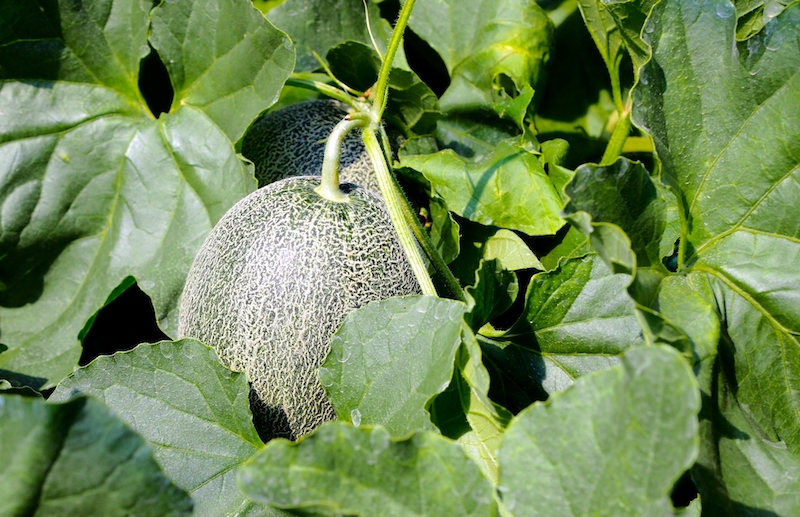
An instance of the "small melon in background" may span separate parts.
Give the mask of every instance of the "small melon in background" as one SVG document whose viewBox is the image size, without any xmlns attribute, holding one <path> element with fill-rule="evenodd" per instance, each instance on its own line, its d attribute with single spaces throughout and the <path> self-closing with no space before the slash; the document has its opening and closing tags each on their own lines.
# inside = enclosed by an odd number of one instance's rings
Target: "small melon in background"
<svg viewBox="0 0 800 517">
<path fill-rule="evenodd" d="M 330 339 L 348 313 L 372 301 L 420 292 L 418 285 L 390 221 L 385 205 L 378 195 L 353 183 L 340 186 L 350 199 L 342 204 L 324 199 L 313 190 L 320 183 L 319 177 L 290 177 L 258 189 L 231 208 L 210 233 L 194 261 L 186 281 L 180 305 L 179 336 L 194 337 L 215 348 L 223 364 L 234 370 L 247 372 L 255 398 L 256 422 L 267 428 L 258 429 L 262 437 L 300 437 L 335 416 L 318 378 L 317 369 L 329 351 Z"/>
<path fill-rule="evenodd" d="M 242 154 L 254 163 L 256 178 L 260 187 L 287 177 L 321 174 L 325 143 L 335 125 L 344 119 L 349 112 L 347 104 L 331 99 L 322 99 L 302 102 L 265 114 L 250 127 L 242 142 Z M 341 149 L 340 172 L 340 182 L 355 183 L 376 192 L 380 192 L 376 176 L 362 140 L 360 128 L 346 135 Z"/>
</svg>

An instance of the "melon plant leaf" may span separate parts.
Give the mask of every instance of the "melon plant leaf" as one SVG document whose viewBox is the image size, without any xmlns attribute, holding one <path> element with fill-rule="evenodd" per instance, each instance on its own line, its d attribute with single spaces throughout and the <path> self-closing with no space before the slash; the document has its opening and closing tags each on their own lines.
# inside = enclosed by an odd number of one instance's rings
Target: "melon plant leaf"
<svg viewBox="0 0 800 517">
<path fill-rule="evenodd" d="M 434 92 L 413 72 L 399 68 L 392 68 L 389 78 L 389 95 L 383 119 L 389 122 L 392 127 L 400 130 L 407 135 L 415 133 L 424 134 L 433 130 L 437 120 L 441 115 L 438 106 L 438 99 Z M 332 73 L 338 79 L 356 90 L 366 91 L 376 83 L 381 63 L 381 58 L 374 49 L 361 42 L 347 41 L 329 50 L 326 56 Z"/>
<path fill-rule="evenodd" d="M 448 439 L 430 432 L 418 432 L 406 440 L 393 441 L 385 429 L 378 427 L 354 428 L 340 421 L 325 424 L 299 442 L 290 442 L 283 439 L 273 440 L 241 470 L 239 484 L 249 498 L 278 507 L 318 515 L 373 515 L 377 512 L 384 517 L 431 516 L 453 517 L 494 515 L 493 488 L 474 463 L 469 460 L 459 446 Z"/>
<path fill-rule="evenodd" d="M 29 63 L 22 69 L 9 67 L 0 88 L 0 159 L 4 172 L 0 189 L 3 222 L 0 237 L 0 299 L 3 340 L 10 350 L 0 358 L 0 367 L 20 382 L 39 388 L 52 386 L 73 369 L 81 352 L 78 337 L 86 321 L 104 304 L 110 292 L 131 276 L 153 300 L 158 321 L 165 333 L 175 332 L 175 306 L 194 255 L 213 225 L 229 207 L 256 187 L 250 171 L 236 156 L 232 143 L 209 114 L 185 102 L 184 93 L 197 94 L 199 90 L 178 91 L 172 111 L 154 120 L 137 87 L 140 57 L 147 53 L 149 20 L 142 1 L 108 0 L 76 7 L 69 2 L 43 3 L 42 10 L 30 3 L 0 2 L 0 17 L 6 21 L 11 41 L 0 48 L 2 62 Z M 247 63 L 222 59 L 214 63 L 229 67 L 226 75 L 249 77 L 263 97 L 257 107 L 248 101 L 232 111 L 254 117 L 277 93 L 289 72 L 292 49 L 284 47 L 285 35 L 252 18 L 253 7 L 241 0 L 237 10 L 227 11 L 226 24 L 237 27 L 258 44 L 250 49 L 260 54 L 259 71 L 271 70 L 268 83 L 239 67 Z M 199 58 L 193 47 L 209 38 L 203 31 L 184 40 L 185 47 L 164 48 L 161 58 L 175 66 Z M 170 12 L 192 9 L 193 2 L 183 0 L 165 4 L 157 19 L 166 24 Z M 216 94 L 220 98 L 239 98 L 226 82 Z M 219 0 L 220 4 L 203 2 L 211 10 L 220 5 L 230 6 L 230 0 Z M 196 62 L 187 69 L 196 74 L 200 65 Z M 188 86 L 183 75 L 176 84 Z M 213 104 L 212 91 L 204 98 Z"/>
<path fill-rule="evenodd" d="M 725 1 L 703 4 L 668 2 L 657 5 L 643 33 L 652 47 L 653 58 L 641 72 L 641 81 L 634 93 L 634 122 L 652 133 L 665 177 L 680 199 L 683 241 L 678 258 L 680 268 L 706 274 L 715 290 L 717 307 L 732 343 L 737 384 L 736 401 L 749 407 L 760 431 L 774 433 L 794 454 L 800 453 L 800 301 L 796 287 L 800 284 L 800 228 L 797 224 L 798 184 L 800 177 L 800 18 L 800 5 L 792 4 L 747 43 L 736 43 L 734 7 Z"/>
<path fill-rule="evenodd" d="M 618 356 L 629 348 L 643 344 L 642 332 L 637 320 L 634 303 L 626 291 L 631 276 L 624 274 L 612 274 L 604 262 L 595 253 L 581 258 L 567 260 L 552 271 L 534 275 L 528 287 L 523 315 L 511 328 L 503 333 L 489 337 L 478 335 L 484 362 L 492 378 L 491 399 L 514 413 L 518 412 L 537 400 L 544 400 L 551 394 L 563 390 L 572 384 L 576 378 L 591 372 L 608 368 L 618 363 Z"/>
<path fill-rule="evenodd" d="M 450 267 L 456 277 L 465 285 L 475 285 L 475 273 L 479 268 L 481 261 L 497 261 L 500 267 L 509 271 L 517 271 L 527 269 L 533 269 L 544 270 L 545 268 L 523 239 L 514 232 L 510 230 L 476 224 L 462 223 L 461 228 L 461 252 L 455 260 L 450 263 Z"/>
<path fill-rule="evenodd" d="M 642 37 L 642 33 L 646 20 L 657 0 L 601 0 L 604 6 L 614 19 L 619 30 L 619 35 L 622 39 L 634 65 L 634 76 L 638 82 L 641 68 L 650 57 L 650 50 L 649 46 Z"/>
<path fill-rule="evenodd" d="M 619 69 L 620 65 L 625 55 L 624 50 L 624 41 L 619 33 L 615 20 L 601 0 L 578 0 L 578 6 L 583 17 L 587 28 L 605 64 L 612 82 L 618 93 L 620 84 Z M 619 103 L 622 99 L 614 99 Z"/>
<path fill-rule="evenodd" d="M 150 52 L 146 43 L 148 24 L 148 8 L 145 2 L 133 0 L 100 0 L 89 6 L 66 8 L 69 2 L 35 0 L 27 2 L 4 0 L 0 4 L 0 12 L 4 30 L 0 34 L 0 80 L 26 79 L 52 81 L 56 80 L 104 86 L 129 101 L 134 110 L 142 109 L 143 99 L 137 85 L 139 61 Z"/>
<path fill-rule="evenodd" d="M 295 53 L 292 43 L 286 35 L 271 25 L 247 0 L 199 0 L 192 2 L 164 2 L 152 11 L 150 42 L 158 52 L 168 71 L 174 91 L 173 110 L 181 106 L 191 106 L 203 111 L 234 143 L 240 138 L 252 120 L 262 111 L 276 102 L 284 82 L 294 66 Z"/>
<path fill-rule="evenodd" d="M 782 12 L 786 5 L 790 4 L 792 0 L 735 0 L 734 3 L 738 20 L 736 36 L 738 40 L 743 41 L 748 39 L 762 30 L 766 23 Z"/>
<path fill-rule="evenodd" d="M 412 30 L 426 41 L 440 55 L 450 74 L 450 84 L 439 101 L 443 112 L 488 109 L 507 109 L 507 101 L 515 99 L 527 89 L 536 89 L 543 78 L 544 67 L 549 57 L 553 28 L 549 18 L 536 3 L 523 0 L 478 0 L 471 2 L 455 0 L 436 1 L 432 0 L 420 0 L 416 4 L 409 24 Z"/>
<path fill-rule="evenodd" d="M 434 154 L 420 155 L 404 155 L 400 165 L 420 171 L 431 184 L 433 191 L 445 200 L 449 209 L 460 216 L 481 224 L 522 231 L 529 235 L 551 235 L 565 224 L 560 216 L 562 202 L 554 186 L 544 171 L 537 157 L 512 139 L 501 142 L 491 155 L 476 163 L 470 162 L 448 149 Z"/>
<path fill-rule="evenodd" d="M 569 214 L 578 211 L 585 211 L 591 215 L 594 222 L 614 223 L 630 238 L 632 251 L 636 254 L 636 266 L 661 268 L 660 241 L 666 225 L 666 202 L 661 192 L 651 179 L 647 170 L 640 163 L 621 158 L 609 166 L 585 165 L 577 168 L 573 177 L 566 187 L 565 192 L 570 199 L 564 211 Z"/>
<path fill-rule="evenodd" d="M 498 465 L 498 453 L 505 429 L 512 416 L 506 409 L 494 403 L 489 397 L 490 375 L 483 363 L 481 349 L 476 336 L 466 327 L 463 333 L 463 345 L 457 357 L 457 370 L 459 375 L 453 376 L 459 388 L 462 408 L 471 431 L 461 436 L 459 440 L 468 456 L 480 466 L 483 474 L 497 486 L 499 480 Z"/>
<path fill-rule="evenodd" d="M 319 61 L 315 58 L 314 53 L 324 59 L 330 49 L 348 40 L 357 41 L 372 46 L 365 15 L 365 3 L 361 0 L 285 0 L 282 4 L 270 10 L 267 16 L 269 20 L 281 29 L 287 32 L 297 48 L 297 60 L 295 69 L 298 73 L 320 69 Z M 380 17 L 379 8 L 373 1 L 369 1 L 369 26 L 372 30 L 381 53 L 384 53 L 391 34 L 391 27 L 388 22 Z M 394 61 L 393 66 L 408 68 L 402 47 Z"/>
<path fill-rule="evenodd" d="M 50 516 L 56 515 L 107 516 L 137 515 L 158 517 L 192 515 L 192 501 L 188 494 L 171 482 L 158 465 L 148 444 L 102 404 L 92 398 L 80 397 L 61 405 L 19 396 L 0 394 L 0 474 L 4 482 L 0 485 L 0 514 L 11 515 Z"/>
<path fill-rule="evenodd" d="M 195 502 L 195 515 L 282 515 L 244 498 L 234 482 L 238 467 L 263 445 L 253 426 L 249 403 L 249 387 L 245 374 L 232 372 L 221 365 L 214 350 L 197 341 L 186 339 L 174 342 L 166 341 L 154 344 L 143 344 L 128 352 L 100 357 L 61 382 L 51 397 L 51 401 L 65 401 L 78 394 L 92 395 L 103 401 L 124 421 L 148 441 L 164 471 L 177 485 L 191 494 Z"/>
<path fill-rule="evenodd" d="M 451 149 L 461 156 L 472 162 L 478 162 L 485 159 L 493 153 L 496 146 L 504 140 L 516 137 L 519 133 L 519 129 L 510 122 L 501 120 L 494 115 L 481 112 L 474 112 L 466 113 L 460 112 L 456 114 L 449 114 L 437 122 L 435 136 L 440 148 L 445 149 Z"/>
<path fill-rule="evenodd" d="M 701 452 L 693 472 L 705 508 L 710 515 L 750 515 L 769 510 L 775 515 L 794 515 L 800 512 L 800 457 L 788 449 L 785 443 L 763 433 L 755 423 L 749 407 L 740 405 L 734 396 L 735 390 L 733 372 L 726 371 L 725 362 L 731 360 L 732 352 L 729 343 L 722 343 L 718 357 L 704 364 L 700 374 L 704 398 L 707 402 L 701 415 Z"/>
<path fill-rule="evenodd" d="M 694 374 L 685 359 L 670 346 L 635 347 L 625 353 L 620 366 L 580 378 L 571 388 L 550 398 L 546 403 L 536 403 L 516 416 L 510 423 L 500 450 L 500 479 L 503 502 L 518 517 L 541 515 L 627 515 L 670 516 L 672 512 L 669 494 L 675 481 L 693 463 L 698 451 L 698 415 L 700 399 Z"/>
<path fill-rule="evenodd" d="M 428 296 L 407 296 L 373 302 L 351 313 L 331 340 L 331 350 L 319 370 L 320 380 L 339 420 L 359 425 L 380 425 L 385 427 L 393 437 L 404 437 L 420 429 L 432 429 L 432 425 L 426 408 L 431 399 L 446 388 L 452 376 L 455 354 L 461 342 L 461 331 L 467 306 L 460 302 Z"/>
<path fill-rule="evenodd" d="M 523 344 L 544 354 L 587 356 L 599 355 L 616 356 L 633 346 L 642 344 L 641 331 L 636 321 L 633 302 L 627 294 L 626 287 L 630 280 L 629 274 L 614 274 L 598 256 L 593 254 L 582 258 L 566 261 L 553 271 L 534 275 L 527 290 L 525 306 L 522 316 L 501 338 Z"/>
<path fill-rule="evenodd" d="M 516 299 L 519 292 L 519 284 L 515 274 L 502 267 L 501 263 L 495 259 L 487 261 L 481 261 L 480 266 L 475 273 L 475 280 L 465 290 L 468 297 L 469 312 L 465 316 L 465 321 L 473 330 L 478 331 L 482 326 L 509 309 Z"/>
</svg>

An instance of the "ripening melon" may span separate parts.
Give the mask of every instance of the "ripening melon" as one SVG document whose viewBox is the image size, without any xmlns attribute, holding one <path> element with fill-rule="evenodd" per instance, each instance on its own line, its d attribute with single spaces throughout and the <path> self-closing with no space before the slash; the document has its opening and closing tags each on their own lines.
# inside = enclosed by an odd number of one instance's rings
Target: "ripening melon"
<svg viewBox="0 0 800 517">
<path fill-rule="evenodd" d="M 271 429 L 261 429 L 261 435 L 299 437 L 335 415 L 316 374 L 329 349 L 329 340 L 349 312 L 374 300 L 419 292 L 419 287 L 395 233 L 384 204 L 377 194 L 353 184 L 343 184 L 340 189 L 349 195 L 349 201 L 342 203 L 326 200 L 314 191 L 320 180 L 315 177 L 292 177 L 267 185 L 244 198 L 226 213 L 206 239 L 190 270 L 180 304 L 179 335 L 197 338 L 214 347 L 223 363 L 234 370 L 247 372 L 253 391 L 270 415 Z"/>
<path fill-rule="evenodd" d="M 260 187 L 286 177 L 321 174 L 326 140 L 335 126 L 349 113 L 347 105 L 336 100 L 322 99 L 298 103 L 266 114 L 257 120 L 246 133 L 242 142 L 242 154 L 255 164 L 255 177 Z M 361 137 L 361 130 L 354 130 L 346 136 L 341 148 L 340 181 L 358 184 L 375 192 L 380 192 L 377 179 Z"/>
</svg>

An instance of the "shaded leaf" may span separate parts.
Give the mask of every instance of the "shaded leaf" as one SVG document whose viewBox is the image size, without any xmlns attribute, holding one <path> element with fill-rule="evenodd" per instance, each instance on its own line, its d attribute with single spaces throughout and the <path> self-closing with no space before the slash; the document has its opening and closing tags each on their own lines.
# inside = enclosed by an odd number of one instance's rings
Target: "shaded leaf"
<svg viewBox="0 0 800 517">
<path fill-rule="evenodd" d="M 413 72 L 399 68 L 392 68 L 389 77 L 389 95 L 383 119 L 389 122 L 393 128 L 401 130 L 406 135 L 431 133 L 435 127 L 436 122 L 441 115 L 438 105 L 438 99 L 433 91 Z M 361 42 L 347 41 L 329 50 L 327 57 L 330 68 L 336 78 L 358 91 L 366 91 L 374 85 L 377 80 L 382 60 L 374 49 Z"/>
<path fill-rule="evenodd" d="M 468 305 L 471 309 L 466 315 L 465 320 L 471 329 L 477 332 L 481 327 L 509 309 L 516 299 L 519 292 L 519 286 L 516 275 L 504 268 L 499 261 L 493 259 L 481 262 L 472 285 L 468 286 L 465 290 L 468 297 Z"/>
<path fill-rule="evenodd" d="M 280 5 L 270 10 L 267 16 L 271 22 L 281 29 L 287 32 L 297 49 L 297 59 L 295 70 L 299 72 L 313 71 L 321 66 L 314 56 L 314 52 L 324 58 L 330 49 L 348 40 L 357 41 L 372 46 L 366 21 L 365 3 L 361 0 L 287 0 Z M 379 9 L 373 2 L 369 2 L 369 23 L 381 52 L 385 53 L 391 30 L 389 23 L 380 17 Z M 402 48 L 400 48 L 393 65 L 398 67 L 408 68 Z"/>
<path fill-rule="evenodd" d="M 573 168 L 582 163 L 600 160 L 610 135 L 606 129 L 610 116 L 617 110 L 612 96 L 608 72 L 604 63 L 579 12 L 576 8 L 556 29 L 553 53 L 558 58 L 553 60 L 548 68 L 548 78 L 538 95 L 540 99 L 535 115 L 535 124 L 540 140 L 544 141 L 556 138 L 564 139 L 570 143 L 569 153 L 560 165 Z M 564 2 L 565 7 L 571 3 Z"/>
<path fill-rule="evenodd" d="M 299 442 L 294 443 L 281 439 L 270 442 L 241 472 L 239 482 L 248 497 L 277 507 L 324 515 L 371 515 L 377 512 L 385 517 L 428 516 L 457 517 L 494 515 L 491 484 L 481 474 L 477 466 L 466 457 L 460 447 L 448 439 L 429 432 L 419 432 L 404 441 L 393 441 L 383 428 L 354 428 L 340 422 L 325 424 Z"/>
<path fill-rule="evenodd" d="M 473 333 L 465 328 L 463 335 L 463 345 L 456 360 L 460 376 L 456 377 L 461 397 L 461 404 L 471 431 L 461 436 L 459 440 L 468 456 L 478 464 L 484 474 L 494 485 L 498 485 L 499 477 L 498 452 L 504 436 L 504 431 L 512 415 L 504 408 L 494 403 L 489 397 L 490 375 L 483 363 L 481 349 Z"/>
<path fill-rule="evenodd" d="M 619 92 L 620 84 L 620 68 L 624 55 L 624 41 L 619 33 L 615 20 L 601 0 L 579 0 L 578 5 L 587 27 L 606 65 L 612 83 Z M 618 97 L 615 101 L 621 103 L 622 99 Z"/>
<path fill-rule="evenodd" d="M 90 398 L 82 397 L 63 404 L 54 404 L 28 398 L 0 394 L 0 473 L 4 481 L 0 487 L 0 511 L 3 515 L 60 516 L 187 516 L 192 514 L 192 500 L 184 491 L 172 484 L 159 467 L 148 444 L 102 404 Z"/>
<path fill-rule="evenodd" d="M 65 401 L 77 394 L 87 394 L 101 399 L 126 423 L 148 440 L 156 458 L 168 476 L 179 486 L 191 494 L 195 502 L 195 515 L 282 515 L 245 499 L 234 482 L 239 466 L 263 446 L 253 426 L 249 403 L 249 385 L 244 374 L 232 372 L 221 365 L 214 351 L 198 341 L 186 339 L 174 342 L 165 341 L 151 345 L 142 344 L 130 352 L 100 357 L 61 382 L 51 397 L 51 401 Z"/>
<path fill-rule="evenodd" d="M 602 0 L 603 4 L 615 20 L 619 30 L 619 34 L 623 40 L 634 65 L 634 73 L 636 81 L 640 80 L 640 69 L 650 57 L 650 49 L 648 44 L 642 36 L 642 32 L 645 28 L 645 23 L 651 11 L 657 0 Z"/>
<path fill-rule="evenodd" d="M 429 401 L 437 394 L 445 390 L 452 376 L 455 354 L 461 342 L 461 330 L 466 307 L 464 303 L 427 296 L 408 296 L 373 302 L 351 313 L 331 340 L 331 350 L 319 369 L 320 379 L 339 420 L 359 425 L 380 425 L 385 427 L 393 437 L 405 437 L 417 430 L 433 428 L 426 408 Z"/>
<path fill-rule="evenodd" d="M 632 515 L 672 515 L 669 493 L 674 482 L 693 462 L 697 454 L 697 413 L 701 405 L 695 377 L 686 361 L 672 348 L 660 346 L 631 349 L 624 354 L 621 366 L 578 379 L 571 388 L 552 397 L 548 402 L 535 404 L 515 417 L 509 425 L 500 452 L 502 497 L 505 504 L 518 517 L 533 515 Z"/>
<path fill-rule="evenodd" d="M 251 171 L 237 158 L 229 136 L 238 134 L 261 109 L 274 100 L 289 71 L 292 52 L 283 34 L 268 26 L 247 1 L 169 2 L 156 10 L 153 33 L 162 60 L 169 64 L 177 90 L 173 110 L 154 121 L 138 90 L 139 61 L 148 45 L 148 20 L 142 1 L 112 0 L 78 5 L 65 1 L 36 8 L 3 2 L 0 11 L 15 39 L 0 50 L 0 60 L 31 64 L 24 70 L 14 70 L 0 86 L 0 162 L 6 172 L 0 185 L 3 224 L 0 239 L 0 297 L 3 339 L 10 349 L 0 360 L 4 375 L 38 388 L 52 386 L 73 369 L 81 352 L 77 338 L 86 323 L 124 279 L 132 276 L 153 301 L 158 322 L 167 334 L 176 328 L 174 311 L 190 264 L 207 233 L 226 210 L 255 187 Z M 204 12 L 225 13 L 225 29 L 216 32 L 216 43 L 234 53 L 225 58 L 185 51 L 207 41 L 208 19 L 185 14 L 202 7 Z M 259 57 L 257 66 L 231 56 L 247 49 Z M 187 31 L 180 44 L 168 40 L 168 30 Z M 257 101 L 247 95 L 258 88 Z"/>
<path fill-rule="evenodd" d="M 636 254 L 638 267 L 661 267 L 660 240 L 666 226 L 666 202 L 645 168 L 640 163 L 621 158 L 610 166 L 584 165 L 578 168 L 565 190 L 570 200 L 565 209 L 567 214 L 579 211 L 584 211 L 590 214 L 594 222 L 606 222 L 616 224 L 630 238 L 632 251 Z"/>
<path fill-rule="evenodd" d="M 525 87 L 536 89 L 543 78 L 544 66 L 549 57 L 552 25 L 547 16 L 535 2 L 517 0 L 460 2 L 456 0 L 435 1 L 421 0 L 416 3 L 410 22 L 411 29 L 425 40 L 441 57 L 450 72 L 450 85 L 440 100 L 442 111 L 485 109 L 519 95 Z"/>
<path fill-rule="evenodd" d="M 240 138 L 253 119 L 262 111 L 276 102 L 284 82 L 293 68 L 295 55 L 291 40 L 283 33 L 275 29 L 247 0 L 198 0 L 191 2 L 165 2 L 154 9 L 152 15 L 150 41 L 161 57 L 168 71 L 175 94 L 172 109 L 182 106 L 191 106 L 203 111 L 234 143 Z"/>
<path fill-rule="evenodd" d="M 451 149 L 461 156 L 473 162 L 478 162 L 491 155 L 497 145 L 503 141 L 518 136 L 519 130 L 512 124 L 487 113 L 459 113 L 450 115 L 437 121 L 435 135 L 441 149 Z"/>
<path fill-rule="evenodd" d="M 457 259 L 451 263 L 451 268 L 463 285 L 475 285 L 475 273 L 478 269 L 481 261 L 487 261 L 496 260 L 503 269 L 510 271 L 517 271 L 525 269 L 534 269 L 545 270 L 543 266 L 525 242 L 515 233 L 509 230 L 464 223 L 461 227 L 461 252 Z"/>
<path fill-rule="evenodd" d="M 800 453 L 800 290 L 800 233 L 796 208 L 800 193 L 800 105 L 795 101 L 800 93 L 800 5 L 792 4 L 747 43 L 736 43 L 734 6 L 723 1 L 704 4 L 669 2 L 657 5 L 643 33 L 653 49 L 653 59 L 642 71 L 640 84 L 634 93 L 634 121 L 652 133 L 665 177 L 679 198 L 684 239 L 677 262 L 684 268 L 707 274 L 716 294 L 717 309 L 733 344 L 738 403 L 748 405 L 761 431 L 784 441 L 792 452 Z"/>
</svg>

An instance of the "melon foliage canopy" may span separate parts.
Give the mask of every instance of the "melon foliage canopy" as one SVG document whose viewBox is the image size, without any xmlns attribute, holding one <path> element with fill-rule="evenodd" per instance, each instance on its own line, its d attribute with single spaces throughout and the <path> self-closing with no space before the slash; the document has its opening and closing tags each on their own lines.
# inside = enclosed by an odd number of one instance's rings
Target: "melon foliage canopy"
<svg viewBox="0 0 800 517">
<path fill-rule="evenodd" d="M 800 3 L 727 0 L 382 0 L 360 0 L 0 0 L 0 476 L 0 515 L 222 515 L 535 516 L 797 516 L 800 511 Z M 311 159 L 348 110 L 358 126 L 347 136 L 342 163 L 345 178 L 351 156 L 381 178 L 382 198 L 361 186 L 345 184 L 351 203 L 331 203 L 314 192 L 322 162 Z M 418 233 L 432 287 L 418 283 L 398 242 L 409 243 L 393 226 Z M 289 150 L 295 165 L 277 166 L 277 175 L 309 175 L 275 181 L 261 177 L 262 159 L 272 149 Z M 385 122 L 402 133 L 402 146 L 389 152 L 372 131 Z M 406 24 L 405 41 L 393 63 L 385 63 L 393 24 Z M 391 174 L 414 205 L 397 224 L 397 193 Z M 295 114 L 308 106 L 325 106 L 326 127 Z"/>
</svg>

